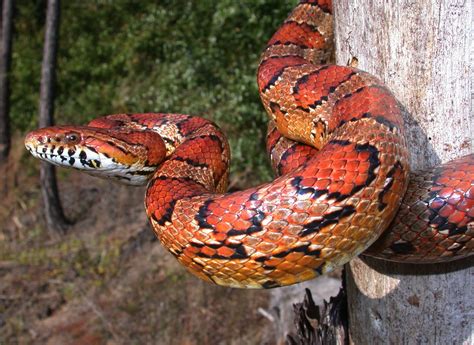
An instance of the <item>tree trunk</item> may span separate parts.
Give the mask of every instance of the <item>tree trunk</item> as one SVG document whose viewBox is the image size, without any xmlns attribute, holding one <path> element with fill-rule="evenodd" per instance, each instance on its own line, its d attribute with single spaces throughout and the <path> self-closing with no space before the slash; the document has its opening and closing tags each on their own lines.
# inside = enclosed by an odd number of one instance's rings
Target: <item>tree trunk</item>
<svg viewBox="0 0 474 345">
<path fill-rule="evenodd" d="M 40 98 L 40 104 L 39 127 L 53 126 L 54 122 L 54 110 L 55 76 L 59 28 L 60 0 L 48 0 L 47 6 L 46 25 L 42 67 Z M 59 196 L 54 165 L 42 162 L 40 168 L 40 179 L 46 222 L 48 229 L 55 234 L 61 234 L 65 233 L 68 223 L 64 215 Z"/>
<path fill-rule="evenodd" d="M 470 60 L 472 1 L 442 0 L 349 0 L 335 2 L 336 38 L 336 54 L 339 64 L 345 65 L 350 61 L 358 61 L 358 67 L 380 77 L 412 114 L 408 121 L 408 140 L 410 144 L 412 170 L 435 165 L 471 152 L 473 147 L 473 125 L 470 83 L 472 76 Z M 347 268 L 347 282 L 351 341 L 355 344 L 466 344 L 472 341 L 473 322 L 472 317 L 474 310 L 472 299 L 473 276 L 472 260 L 466 260 L 440 265 L 401 265 L 362 257 L 351 262 Z"/>
<path fill-rule="evenodd" d="M 3 0 L 2 9 L 1 38 L 2 36 L 1 45 L 0 68 L 0 165 L 6 162 L 10 149 L 11 137 L 10 132 L 9 109 L 9 101 L 10 93 L 9 76 L 11 68 L 11 58 L 13 18 L 13 0 Z"/>
</svg>

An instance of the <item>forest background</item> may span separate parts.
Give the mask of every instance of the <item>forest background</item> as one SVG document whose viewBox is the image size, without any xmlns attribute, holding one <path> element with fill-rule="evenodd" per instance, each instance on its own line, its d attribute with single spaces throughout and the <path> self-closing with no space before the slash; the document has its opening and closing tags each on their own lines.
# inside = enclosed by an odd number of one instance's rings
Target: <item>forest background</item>
<svg viewBox="0 0 474 345">
<path fill-rule="evenodd" d="M 203 283 L 186 272 L 157 242 L 149 227 L 143 207 L 144 188 L 130 188 L 63 169 L 58 170 L 60 194 L 67 218 L 73 223 L 65 236 L 56 237 L 47 231 L 42 211 L 38 173 L 39 163 L 24 150 L 22 139 L 26 132 L 38 127 L 38 107 L 46 9 L 46 0 L 17 0 L 14 7 L 14 20 L 10 118 L 13 135 L 13 145 L 4 174 L 6 185 L 0 205 L 0 343 L 30 343 L 119 344 L 123 343 L 194 344 L 272 344 L 276 342 L 268 319 L 262 311 L 269 307 L 271 297 L 267 291 L 248 291 L 222 288 Z M 241 189 L 271 179 L 272 175 L 265 153 L 266 114 L 259 100 L 256 77 L 259 56 L 266 43 L 294 5 L 294 1 L 255 0 L 185 1 L 86 0 L 82 1 L 62 1 L 61 8 L 55 106 L 56 124 L 84 124 L 98 116 L 115 113 L 168 112 L 203 116 L 216 122 L 228 136 L 232 150 L 231 189 Z"/>
</svg>

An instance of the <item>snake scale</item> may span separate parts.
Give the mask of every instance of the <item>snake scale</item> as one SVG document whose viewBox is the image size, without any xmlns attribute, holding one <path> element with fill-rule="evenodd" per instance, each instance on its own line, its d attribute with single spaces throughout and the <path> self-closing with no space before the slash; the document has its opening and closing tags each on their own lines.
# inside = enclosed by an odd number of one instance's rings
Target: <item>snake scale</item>
<svg viewBox="0 0 474 345">
<path fill-rule="evenodd" d="M 206 119 L 178 114 L 116 114 L 95 119 L 86 126 L 61 126 L 39 129 L 27 134 L 25 145 L 34 156 L 57 165 L 76 168 L 97 176 L 116 179 L 131 185 L 148 184 L 145 200 L 146 211 L 155 232 L 164 246 L 191 272 L 204 280 L 226 286 L 246 288 L 271 288 L 293 284 L 313 278 L 347 262 L 361 253 L 399 262 L 440 262 L 470 256 L 474 246 L 474 155 L 469 155 L 428 171 L 409 174 L 409 154 L 404 136 L 403 106 L 377 78 L 358 69 L 330 64 L 333 41 L 332 4 L 327 0 L 302 0 L 269 41 L 262 55 L 257 78 L 261 99 L 270 119 L 267 141 L 267 150 L 277 177 L 269 183 L 242 191 L 226 193 L 230 155 L 228 143 L 218 127 Z"/>
</svg>

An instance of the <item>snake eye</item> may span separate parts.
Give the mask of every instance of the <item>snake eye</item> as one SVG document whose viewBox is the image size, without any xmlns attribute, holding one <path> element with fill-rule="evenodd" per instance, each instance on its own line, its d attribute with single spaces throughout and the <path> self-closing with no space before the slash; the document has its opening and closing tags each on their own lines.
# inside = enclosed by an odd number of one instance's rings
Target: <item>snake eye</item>
<svg viewBox="0 0 474 345">
<path fill-rule="evenodd" d="M 77 143 L 79 140 L 79 135 L 76 133 L 69 133 L 65 135 L 65 141 L 68 143 Z"/>
</svg>

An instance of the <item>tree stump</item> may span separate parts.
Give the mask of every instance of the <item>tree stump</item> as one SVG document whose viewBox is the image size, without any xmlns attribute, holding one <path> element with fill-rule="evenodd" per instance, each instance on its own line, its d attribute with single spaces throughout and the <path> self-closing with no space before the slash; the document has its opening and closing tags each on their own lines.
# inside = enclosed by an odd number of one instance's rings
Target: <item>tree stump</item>
<svg viewBox="0 0 474 345">
<path fill-rule="evenodd" d="M 470 82 L 473 78 L 470 56 L 472 17 L 472 2 L 451 0 L 446 1 L 372 0 L 349 0 L 335 2 L 336 44 L 337 63 L 343 65 L 356 61 L 357 67 L 381 78 L 412 115 L 406 119 L 411 153 L 411 169 L 417 169 L 429 167 L 472 152 L 474 140 Z M 472 294 L 474 272 L 471 259 L 439 265 L 411 265 L 397 264 L 362 257 L 351 262 L 347 267 L 347 284 L 351 343 L 356 344 L 467 344 L 474 340 L 472 334 L 474 328 Z"/>
</svg>

